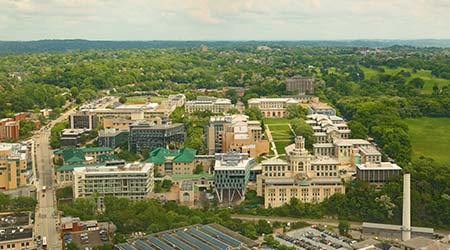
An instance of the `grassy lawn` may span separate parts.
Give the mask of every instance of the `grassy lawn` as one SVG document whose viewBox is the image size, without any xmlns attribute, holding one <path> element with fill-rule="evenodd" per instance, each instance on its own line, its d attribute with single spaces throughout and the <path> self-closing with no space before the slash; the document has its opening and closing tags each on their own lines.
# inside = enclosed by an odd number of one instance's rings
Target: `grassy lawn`
<svg viewBox="0 0 450 250">
<path fill-rule="evenodd" d="M 419 70 L 415 73 L 412 72 L 412 69 L 408 68 L 398 68 L 392 69 L 384 66 L 385 72 L 384 74 L 387 74 L 394 75 L 400 72 L 401 70 L 406 71 L 411 73 L 411 77 L 405 77 L 406 81 L 409 81 L 414 78 L 422 78 L 425 82 L 424 89 L 423 87 L 422 93 L 427 94 L 431 94 L 434 84 L 437 84 L 441 89 L 444 85 L 445 86 L 450 84 L 450 80 L 448 80 L 440 78 L 433 77 L 430 70 Z M 382 73 L 373 69 L 368 68 L 364 67 L 361 67 L 364 73 L 366 79 L 370 79 L 374 76 Z"/>
<path fill-rule="evenodd" d="M 145 96 L 134 96 L 130 97 L 127 97 L 127 99 L 126 103 L 143 103 L 147 102 L 147 97 Z"/>
<path fill-rule="evenodd" d="M 442 163 L 450 163 L 450 118 L 419 118 L 417 119 L 406 119 L 407 124 L 408 123 L 413 152 L 412 157 L 416 159 L 422 156 L 433 158 L 436 161 Z"/>
<path fill-rule="evenodd" d="M 287 124 L 282 126 L 288 126 L 286 125 L 290 123 L 290 120 L 287 118 L 265 118 L 263 119 L 264 123 L 264 124 L 268 125 L 273 124 Z"/>
<path fill-rule="evenodd" d="M 127 97 L 127 99 L 126 103 L 144 103 L 148 101 L 148 98 L 150 98 L 150 102 L 153 102 L 160 103 L 165 100 L 167 100 L 167 98 L 166 97 L 156 96 L 130 96 L 132 97 Z"/>
<path fill-rule="evenodd" d="M 283 119 L 265 119 L 264 121 L 267 126 L 268 124 L 268 126 L 270 130 L 276 147 L 279 154 L 285 154 L 285 150 L 284 149 L 286 146 L 291 144 L 293 140 L 293 136 L 290 130 L 289 125 L 289 119 L 281 118 Z"/>
<path fill-rule="evenodd" d="M 292 142 L 291 140 L 277 140 L 279 141 L 275 141 L 275 145 L 277 149 L 278 154 L 283 154 L 287 153 L 285 151 L 285 147 L 293 143 Z"/>
</svg>

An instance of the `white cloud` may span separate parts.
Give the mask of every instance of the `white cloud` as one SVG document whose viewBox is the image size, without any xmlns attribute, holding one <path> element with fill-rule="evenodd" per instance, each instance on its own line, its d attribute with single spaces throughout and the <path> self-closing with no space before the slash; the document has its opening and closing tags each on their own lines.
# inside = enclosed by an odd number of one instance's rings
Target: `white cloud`
<svg viewBox="0 0 450 250">
<path fill-rule="evenodd" d="M 138 39 L 270 39 L 278 40 L 285 39 L 295 40 L 302 39 L 406 38 L 450 38 L 449 30 L 450 26 L 450 0 L 444 0 L 162 0 L 0 0 L 0 39 L 27 39 L 60 38 L 119 39 L 123 40 Z"/>
</svg>

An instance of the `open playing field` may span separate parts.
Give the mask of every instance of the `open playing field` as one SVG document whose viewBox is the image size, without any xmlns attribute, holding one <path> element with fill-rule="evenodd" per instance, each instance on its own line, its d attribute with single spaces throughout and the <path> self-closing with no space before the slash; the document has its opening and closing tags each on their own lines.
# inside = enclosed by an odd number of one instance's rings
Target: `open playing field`
<svg viewBox="0 0 450 250">
<path fill-rule="evenodd" d="M 401 71 L 401 70 L 406 71 L 411 73 L 411 77 L 405 77 L 406 81 L 409 81 L 414 78 L 422 78 L 425 82 L 424 88 L 423 88 L 422 92 L 427 94 L 431 94 L 434 84 L 437 84 L 440 88 L 442 87 L 450 84 L 450 80 L 439 78 L 433 77 L 430 70 L 419 70 L 415 73 L 412 72 L 412 69 L 408 68 L 399 68 L 393 69 L 386 67 L 384 67 L 385 71 L 384 74 L 387 74 L 394 75 Z M 364 71 L 365 79 L 369 79 L 378 74 L 382 74 L 382 73 L 373 69 L 363 67 L 360 68 Z"/>
<path fill-rule="evenodd" d="M 264 124 L 268 125 L 268 126 L 270 130 L 276 147 L 279 154 L 285 154 L 285 150 L 284 149 L 285 147 L 293 142 L 293 136 L 289 127 L 289 120 L 284 118 L 280 118 L 282 119 L 264 119 Z"/>
<path fill-rule="evenodd" d="M 156 96 L 129 96 L 131 97 L 127 97 L 127 99 L 126 103 L 132 104 L 133 103 L 144 103 L 148 101 L 156 103 L 160 103 L 168 98 L 164 97 Z"/>
<path fill-rule="evenodd" d="M 430 118 L 426 118 L 410 119 L 406 119 L 407 124 L 408 124 L 413 153 L 412 156 L 414 160 L 421 156 L 424 156 L 432 158 L 437 162 L 450 164 L 450 118 Z"/>
</svg>

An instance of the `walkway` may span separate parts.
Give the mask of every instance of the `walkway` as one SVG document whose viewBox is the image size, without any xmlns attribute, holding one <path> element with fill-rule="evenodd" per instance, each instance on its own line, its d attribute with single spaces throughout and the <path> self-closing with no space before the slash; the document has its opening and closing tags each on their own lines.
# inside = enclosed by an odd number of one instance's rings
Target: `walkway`
<svg viewBox="0 0 450 250">
<path fill-rule="evenodd" d="M 270 145 L 271 143 L 271 148 L 275 155 L 274 158 L 278 158 L 279 156 L 277 149 L 272 136 L 270 129 L 268 125 L 265 125 L 265 132 L 269 141 Z"/>
</svg>

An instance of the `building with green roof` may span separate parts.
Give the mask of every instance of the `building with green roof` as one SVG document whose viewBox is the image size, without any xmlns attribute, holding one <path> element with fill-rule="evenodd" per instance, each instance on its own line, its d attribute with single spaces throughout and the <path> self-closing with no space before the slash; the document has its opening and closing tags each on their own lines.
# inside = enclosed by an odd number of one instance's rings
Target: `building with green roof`
<svg viewBox="0 0 450 250">
<path fill-rule="evenodd" d="M 178 150 L 171 150 L 164 148 L 160 147 L 151 151 L 149 158 L 145 161 L 153 163 L 158 169 L 159 173 L 163 174 L 178 175 L 182 175 L 193 174 L 194 171 L 197 165 L 201 163 L 195 156 L 197 151 L 191 148 L 182 148 Z"/>
<path fill-rule="evenodd" d="M 102 160 L 101 156 L 109 155 L 113 155 L 114 151 L 111 147 L 91 147 L 89 148 L 66 149 L 62 149 L 54 151 L 54 161 L 56 165 L 84 164 L 98 162 Z"/>
<path fill-rule="evenodd" d="M 116 166 L 125 166 L 125 161 L 117 159 L 116 155 L 100 155 L 99 158 L 103 160 L 98 162 L 84 163 L 76 163 L 60 166 L 56 168 L 56 175 L 57 185 L 61 187 L 64 186 L 68 186 L 72 185 L 73 181 L 73 172 L 75 168 L 89 167 Z"/>
</svg>

